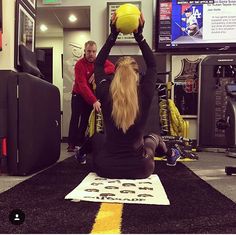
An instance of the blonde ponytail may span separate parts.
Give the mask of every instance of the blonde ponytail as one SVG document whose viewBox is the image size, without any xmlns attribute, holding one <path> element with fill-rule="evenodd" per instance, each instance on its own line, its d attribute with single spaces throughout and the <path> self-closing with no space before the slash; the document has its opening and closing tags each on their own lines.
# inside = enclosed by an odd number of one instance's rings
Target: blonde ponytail
<svg viewBox="0 0 236 235">
<path fill-rule="evenodd" d="M 129 127 L 133 125 L 136 119 L 139 112 L 138 93 L 137 88 L 137 84 L 139 80 L 138 66 L 135 60 L 131 57 L 121 57 L 118 61 L 114 78 L 112 81 L 110 88 L 110 92 L 112 100 L 112 117 L 117 127 L 125 133 Z"/>
</svg>

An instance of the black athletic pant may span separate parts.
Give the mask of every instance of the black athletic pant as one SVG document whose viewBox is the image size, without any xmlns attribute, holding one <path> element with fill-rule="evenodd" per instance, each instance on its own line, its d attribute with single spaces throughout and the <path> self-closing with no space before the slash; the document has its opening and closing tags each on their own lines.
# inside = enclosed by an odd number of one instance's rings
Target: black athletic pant
<svg viewBox="0 0 236 235">
<path fill-rule="evenodd" d="M 154 170 L 155 165 L 154 161 L 154 157 L 156 153 L 162 155 L 169 154 L 169 150 L 166 146 L 161 137 L 153 133 L 144 137 L 143 153 L 143 157 L 136 160 L 132 159 L 132 163 L 127 161 L 127 164 L 123 164 L 110 167 L 106 168 L 100 167 L 96 167 L 96 161 L 102 161 L 99 159 L 97 159 L 98 154 L 103 144 L 105 138 L 105 134 L 101 134 L 97 133 L 93 137 L 88 139 L 84 144 L 79 151 L 81 155 L 84 154 L 92 153 L 93 170 L 101 177 L 110 178 L 120 178 L 131 179 L 146 178 L 152 174 Z"/>
<path fill-rule="evenodd" d="M 90 114 L 92 110 L 92 106 L 87 103 L 82 97 L 81 95 L 72 93 L 71 104 L 71 118 L 69 127 L 68 144 L 77 145 L 82 145 L 84 141 L 85 137 L 85 133 L 88 125 L 88 121 Z"/>
</svg>

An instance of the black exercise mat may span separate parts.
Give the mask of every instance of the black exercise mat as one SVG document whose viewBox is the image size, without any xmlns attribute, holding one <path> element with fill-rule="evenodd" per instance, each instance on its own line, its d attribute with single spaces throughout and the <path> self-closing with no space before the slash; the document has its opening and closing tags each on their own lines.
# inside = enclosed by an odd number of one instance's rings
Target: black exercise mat
<svg viewBox="0 0 236 235">
<path fill-rule="evenodd" d="M 83 233 L 89 233 L 94 222 L 96 214 L 100 207 L 100 203 L 79 202 L 79 203 L 72 202 L 63 198 L 82 181 L 89 172 L 88 166 L 80 166 L 72 156 L 62 162 L 58 163 L 50 168 L 15 186 L 7 191 L 0 194 L 0 233 Z M 19 225 L 13 225 L 9 222 L 8 215 L 14 209 L 21 209 L 25 214 L 25 220 L 23 224 Z"/>
<path fill-rule="evenodd" d="M 0 194 L 0 233 L 7 233 L 90 233 L 95 217 L 101 203 L 85 202 L 74 203 L 63 198 L 78 185 L 90 171 L 89 166 L 79 166 L 72 157 L 63 161 L 23 182 L 11 189 Z M 156 172 L 159 176 L 170 200 L 171 206 L 134 205 L 130 204 L 124 204 L 122 227 L 122 233 L 213 233 L 236 233 L 236 204 L 214 189 L 202 180 L 186 167 L 182 163 L 178 163 L 176 167 L 167 167 L 164 162 L 157 161 Z M 20 225 L 13 225 L 9 222 L 8 217 L 10 211 L 17 208 L 24 210 L 26 217 L 25 222 Z"/>
<path fill-rule="evenodd" d="M 159 176 L 164 187 L 171 204 L 170 206 L 149 206 L 141 207 L 138 211 L 134 205 L 125 204 L 123 212 L 123 233 L 152 233 L 177 234 L 181 233 L 198 234 L 236 233 L 236 204 L 197 176 L 183 164 L 179 163 L 174 167 L 167 167 L 164 162 L 160 162 L 158 161 L 156 165 L 156 172 Z"/>
</svg>

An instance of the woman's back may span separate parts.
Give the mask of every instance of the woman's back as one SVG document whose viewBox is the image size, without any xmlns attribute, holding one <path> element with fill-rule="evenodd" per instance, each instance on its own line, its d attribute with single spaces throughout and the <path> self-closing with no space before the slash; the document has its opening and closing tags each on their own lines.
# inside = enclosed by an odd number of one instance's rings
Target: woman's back
<svg viewBox="0 0 236 235">
<path fill-rule="evenodd" d="M 106 145 L 107 153 L 116 154 L 122 154 L 126 153 L 130 155 L 136 155 L 136 150 L 143 144 L 142 140 L 143 138 L 145 125 L 147 120 L 150 107 L 153 96 L 152 92 L 143 92 L 146 90 L 142 86 L 142 80 L 145 79 L 145 75 L 141 80 L 138 90 L 139 109 L 139 113 L 133 125 L 130 126 L 124 134 L 122 129 L 117 127 L 112 117 L 112 102 L 111 97 L 109 92 L 110 84 L 112 82 L 108 81 L 104 82 L 103 87 L 105 91 L 103 96 L 99 97 L 102 105 L 102 109 L 106 136 Z M 120 107 L 121 110 L 124 107 Z M 129 98 L 132 99 L 132 97 Z M 122 151 L 119 150 L 122 149 Z"/>
</svg>

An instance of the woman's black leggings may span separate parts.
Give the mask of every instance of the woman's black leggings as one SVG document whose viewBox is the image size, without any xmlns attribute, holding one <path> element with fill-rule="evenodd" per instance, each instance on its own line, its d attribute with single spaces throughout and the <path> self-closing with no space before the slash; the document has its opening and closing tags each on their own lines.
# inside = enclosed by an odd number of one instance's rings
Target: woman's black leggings
<svg viewBox="0 0 236 235">
<path fill-rule="evenodd" d="M 150 134 L 144 137 L 143 150 L 143 157 L 136 160 L 131 160 L 133 161 L 127 160 L 126 164 L 116 164 L 109 167 L 104 167 L 101 163 L 101 159 L 97 159 L 98 154 L 101 150 L 101 146 L 103 146 L 105 135 L 103 134 L 95 134 L 92 138 L 88 138 L 84 145 L 80 148 L 80 154 L 85 154 L 92 153 L 93 170 L 101 177 L 112 178 L 139 179 L 146 178 L 150 176 L 154 171 L 155 165 L 154 158 L 156 154 L 161 155 L 165 155 L 168 151 L 166 146 L 161 137 L 153 133 Z M 100 166 L 99 166 L 95 163 L 100 163 Z"/>
</svg>

